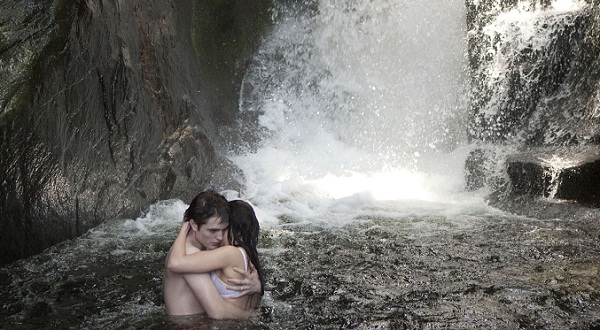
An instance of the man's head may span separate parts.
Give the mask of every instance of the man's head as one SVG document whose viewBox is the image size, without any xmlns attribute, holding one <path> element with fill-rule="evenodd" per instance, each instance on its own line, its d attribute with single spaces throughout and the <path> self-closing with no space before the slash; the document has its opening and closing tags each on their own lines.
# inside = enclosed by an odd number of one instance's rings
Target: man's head
<svg viewBox="0 0 600 330">
<path fill-rule="evenodd" d="M 225 234 L 228 224 L 229 217 L 228 210 L 228 202 L 223 196 L 211 190 L 199 193 L 193 200 L 188 208 L 184 213 L 184 221 L 190 221 L 190 226 L 194 232 L 194 236 L 203 249 L 213 249 L 219 246 Z"/>
</svg>

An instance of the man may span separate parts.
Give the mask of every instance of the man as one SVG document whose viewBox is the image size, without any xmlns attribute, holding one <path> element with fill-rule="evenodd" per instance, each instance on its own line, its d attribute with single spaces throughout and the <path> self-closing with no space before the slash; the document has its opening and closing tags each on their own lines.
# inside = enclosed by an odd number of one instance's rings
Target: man
<svg viewBox="0 0 600 330">
<path fill-rule="evenodd" d="M 218 319 L 229 318 L 248 318 L 254 315 L 252 311 L 243 310 L 224 300 L 219 294 L 208 273 L 176 273 L 170 270 L 171 255 L 180 245 L 174 243 L 165 260 L 165 270 L 163 280 L 163 291 L 167 313 L 171 315 L 188 315 L 206 313 L 209 317 Z M 185 254 L 191 254 L 203 250 L 211 250 L 219 247 L 224 238 L 228 225 L 228 207 L 227 200 L 221 195 L 213 191 L 206 191 L 197 195 L 192 201 L 184 214 L 184 224 L 181 229 L 184 233 L 178 237 L 185 237 Z M 228 289 L 240 290 L 239 297 L 262 291 L 256 270 L 247 273 L 239 269 L 235 270 L 245 277 L 240 280 L 232 279 L 228 281 L 231 285 Z M 190 223 L 190 219 L 195 220 Z"/>
</svg>

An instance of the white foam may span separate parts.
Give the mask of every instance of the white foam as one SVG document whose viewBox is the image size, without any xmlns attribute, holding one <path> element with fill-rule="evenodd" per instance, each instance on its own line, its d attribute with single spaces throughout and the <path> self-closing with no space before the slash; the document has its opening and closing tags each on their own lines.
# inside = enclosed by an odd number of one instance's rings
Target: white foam
<svg viewBox="0 0 600 330">
<path fill-rule="evenodd" d="M 232 152 L 230 159 L 243 171 L 244 187 L 238 196 L 252 201 L 258 211 L 274 226 L 281 220 L 303 223 L 343 224 L 376 215 L 382 217 L 402 216 L 418 207 L 424 215 L 430 212 L 437 214 L 450 205 L 465 202 L 480 205 L 482 197 L 464 196 L 464 163 L 470 147 L 460 147 L 465 141 L 464 115 L 466 108 L 461 97 L 466 84 L 465 75 L 466 33 L 464 29 L 464 1 L 439 1 L 434 5 L 417 1 L 383 1 L 375 2 L 321 0 L 316 18 L 295 13 L 280 21 L 273 35 L 265 41 L 244 81 L 240 103 L 240 112 L 257 112 L 258 123 L 266 132 L 259 146 L 252 146 L 245 152 Z"/>
</svg>

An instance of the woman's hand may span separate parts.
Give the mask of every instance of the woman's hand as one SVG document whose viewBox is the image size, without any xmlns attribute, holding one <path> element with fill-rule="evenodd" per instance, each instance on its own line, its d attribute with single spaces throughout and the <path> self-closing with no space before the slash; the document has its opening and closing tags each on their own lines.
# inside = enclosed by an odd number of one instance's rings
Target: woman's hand
<svg viewBox="0 0 600 330">
<path fill-rule="evenodd" d="M 261 289 L 262 289 L 259 277 L 254 265 L 250 261 L 248 272 L 245 271 L 234 266 L 234 271 L 244 276 L 244 279 L 233 279 L 231 278 L 227 279 L 227 289 L 236 291 L 240 291 L 238 295 L 231 297 L 232 298 L 239 298 L 247 295 L 251 295 L 257 293 L 261 293 Z"/>
</svg>

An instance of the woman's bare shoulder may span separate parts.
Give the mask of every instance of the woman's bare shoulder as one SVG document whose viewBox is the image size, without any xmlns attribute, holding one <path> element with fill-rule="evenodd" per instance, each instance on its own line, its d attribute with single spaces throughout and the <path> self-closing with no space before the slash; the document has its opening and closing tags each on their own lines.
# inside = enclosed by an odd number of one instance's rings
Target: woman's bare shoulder
<svg viewBox="0 0 600 330">
<path fill-rule="evenodd" d="M 231 261 L 229 269 L 228 275 L 236 277 L 240 275 L 234 271 L 233 272 L 233 267 L 238 267 L 245 270 L 244 259 L 245 261 L 245 251 L 243 256 L 241 251 L 243 248 L 238 247 L 230 245 L 221 247 L 218 249 L 224 249 L 223 252 L 226 253 L 228 259 Z"/>
</svg>

